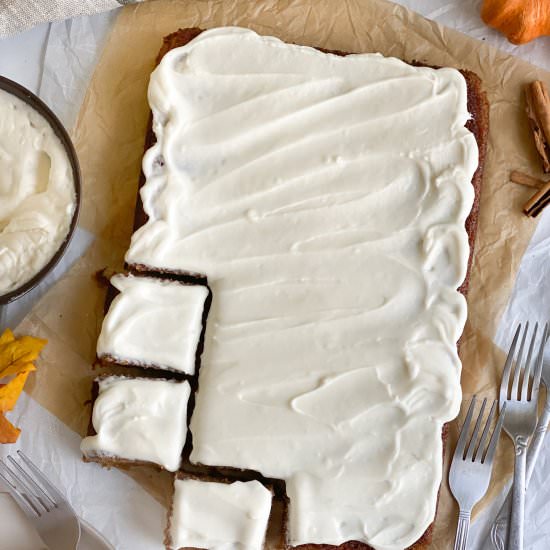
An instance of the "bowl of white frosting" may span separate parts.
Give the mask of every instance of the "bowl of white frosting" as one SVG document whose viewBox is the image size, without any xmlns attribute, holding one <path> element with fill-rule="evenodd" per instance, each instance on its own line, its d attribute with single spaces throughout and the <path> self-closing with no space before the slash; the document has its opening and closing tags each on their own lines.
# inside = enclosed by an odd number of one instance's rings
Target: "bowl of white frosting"
<svg viewBox="0 0 550 550">
<path fill-rule="evenodd" d="M 23 295 L 37 285 L 61 258 L 69 243 L 77 223 L 80 201 L 80 173 L 77 155 L 67 132 L 53 112 L 37 97 L 19 84 L 0 76 L 0 304 L 6 304 Z"/>
</svg>

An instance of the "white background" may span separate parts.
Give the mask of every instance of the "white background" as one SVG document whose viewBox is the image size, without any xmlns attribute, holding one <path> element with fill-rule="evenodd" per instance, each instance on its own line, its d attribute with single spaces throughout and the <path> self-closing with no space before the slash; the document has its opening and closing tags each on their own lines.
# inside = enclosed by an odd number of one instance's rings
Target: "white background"
<svg viewBox="0 0 550 550">
<path fill-rule="evenodd" d="M 0 447 L 0 456 L 17 447 L 24 449 L 67 496 L 79 514 L 106 536 L 118 550 L 154 550 L 163 548 L 161 541 L 165 518 L 165 510 L 125 474 L 114 470 L 108 471 L 92 464 L 83 464 L 80 459 L 79 437 L 27 396 L 23 395 L 12 418 L 17 426 L 19 417 L 24 415 L 27 424 L 30 418 L 35 429 L 24 430 L 17 445 Z M 18 35 L 0 40 L 0 74 L 23 84 L 49 104 L 68 129 L 72 128 L 85 90 L 106 36 L 116 15 L 116 11 L 54 23 L 46 23 Z M 520 320 L 544 321 L 550 317 L 550 208 L 540 219 L 538 228 L 522 261 L 514 292 L 495 336 L 495 342 L 505 348 L 509 342 L 513 325 Z M 479 16 L 481 0 L 401 0 L 400 3 L 428 17 L 509 52 L 550 71 L 550 37 L 539 39 L 527 45 L 516 47 L 507 42 L 505 38 L 485 26 Z M 550 480 L 550 437 L 541 454 L 528 495 L 525 548 L 529 550 L 550 549 Z M 42 547 L 7 496 L 0 494 L 0 545 L 3 550 L 36 550 Z M 52 282 L 56 280 L 89 245 L 93 236 L 82 230 L 78 230 L 63 260 L 46 282 L 15 305 L 8 307 L 8 322 L 13 327 Z M 495 508 L 499 506 L 497 502 L 479 516 L 471 532 L 471 548 L 482 548 L 487 528 Z M 92 543 L 84 548 L 97 548 Z"/>
</svg>

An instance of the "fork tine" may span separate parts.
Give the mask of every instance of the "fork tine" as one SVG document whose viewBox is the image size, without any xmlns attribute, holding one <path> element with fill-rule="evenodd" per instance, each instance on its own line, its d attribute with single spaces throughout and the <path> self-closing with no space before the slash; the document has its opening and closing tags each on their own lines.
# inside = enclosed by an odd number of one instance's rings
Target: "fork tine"
<svg viewBox="0 0 550 550">
<path fill-rule="evenodd" d="M 492 464 L 496 449 L 498 441 L 500 437 L 502 427 L 506 411 L 506 403 L 504 403 L 500 409 L 500 413 L 497 422 L 489 443 L 487 450 L 484 457 L 482 459 L 483 464 Z"/>
<path fill-rule="evenodd" d="M 500 402 L 502 407 L 502 403 L 508 399 L 508 395 L 509 377 L 517 343 L 517 342 L 521 328 L 521 324 L 519 324 L 517 328 L 511 345 L 509 351 L 505 364 L 499 392 Z"/>
<path fill-rule="evenodd" d="M 528 391 L 529 385 L 532 368 L 532 354 L 538 330 L 538 321 L 534 328 L 529 347 L 528 355 L 526 360 L 523 380 L 520 399 L 523 401 L 527 401 Z"/>
<path fill-rule="evenodd" d="M 19 472 L 14 469 L 9 467 L 4 461 L 3 463 L 4 467 L 10 474 L 16 485 L 18 485 L 21 487 L 23 494 L 26 494 L 34 503 L 38 502 L 42 506 L 43 510 L 38 509 L 38 515 L 42 514 L 44 511 L 49 512 L 51 508 L 48 508 L 44 502 L 35 492 L 32 484 L 28 482 L 20 473 L 21 467 L 15 463 L 16 468 Z M 11 460 L 11 464 L 14 464 L 13 458 Z"/>
<path fill-rule="evenodd" d="M 475 405 L 476 400 L 476 396 L 474 395 L 470 403 L 467 414 L 464 421 L 459 437 L 455 451 L 454 456 L 463 460 L 463 456 L 468 434 Z"/>
<path fill-rule="evenodd" d="M 38 481 L 44 488 L 52 498 L 53 502 L 63 502 L 65 498 L 51 483 L 46 477 L 32 461 L 29 457 L 20 450 L 18 450 L 17 453 L 23 462 L 33 474 Z"/>
<path fill-rule="evenodd" d="M 14 499 L 23 511 L 28 514 L 35 517 L 39 516 L 39 512 L 29 500 L 18 490 L 4 474 L 0 470 L 0 477 L 3 481 L 10 494 Z"/>
<path fill-rule="evenodd" d="M 10 462 L 18 471 L 23 478 L 24 478 L 28 485 L 33 491 L 35 496 L 49 512 L 57 504 L 30 475 L 22 468 L 20 464 L 16 462 L 14 458 L 11 455 L 7 457 Z M 43 495 L 42 496 L 49 501 L 50 506 L 46 506 L 42 500 L 39 495 Z"/>
<path fill-rule="evenodd" d="M 518 400 L 519 396 L 518 387 L 521 373 L 524 369 L 522 362 L 524 347 L 529 327 L 529 322 L 526 322 L 524 328 L 520 346 L 518 354 L 515 363 L 515 367 L 512 386 L 511 393 L 511 399 Z"/>
<path fill-rule="evenodd" d="M 530 400 L 537 399 L 539 389 L 544 356 L 544 349 L 546 345 L 548 336 L 548 329 L 549 331 L 548 323 L 546 323 L 540 344 L 538 354 L 536 367 L 534 373 L 534 377 Z"/>
<path fill-rule="evenodd" d="M 482 435 L 476 452 L 473 457 L 473 460 L 479 459 L 480 462 L 482 462 L 485 452 L 486 442 L 490 427 L 496 410 L 497 402 L 498 401 L 494 400 L 488 417 L 486 421 Z"/>
<path fill-rule="evenodd" d="M 486 403 L 487 399 L 484 398 L 477 418 L 471 438 L 466 455 L 465 460 L 473 460 L 473 456 L 475 448 L 476 448 L 477 438 L 481 424 L 485 407 L 486 407 Z"/>
<path fill-rule="evenodd" d="M 2 460 L 0 460 L 0 470 L 2 470 L 4 475 L 3 479 L 8 480 L 9 485 L 22 496 L 38 517 L 44 512 L 41 509 L 42 503 L 36 499 L 31 490 L 30 491 L 24 482 L 23 484 L 15 472 Z M 9 481 L 10 478 L 13 481 Z"/>
</svg>

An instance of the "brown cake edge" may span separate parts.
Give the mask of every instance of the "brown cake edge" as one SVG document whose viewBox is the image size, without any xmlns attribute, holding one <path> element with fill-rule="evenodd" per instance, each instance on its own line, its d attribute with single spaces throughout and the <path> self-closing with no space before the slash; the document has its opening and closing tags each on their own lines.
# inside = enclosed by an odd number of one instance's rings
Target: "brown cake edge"
<svg viewBox="0 0 550 550">
<path fill-rule="evenodd" d="M 482 88 L 481 79 L 472 71 L 459 69 L 466 81 L 467 87 L 467 106 L 471 117 L 466 124 L 466 128 L 472 132 L 477 142 L 479 155 L 478 166 L 472 180 L 475 195 L 471 211 L 466 221 L 465 226 L 468 236 L 470 251 L 466 276 L 463 283 L 458 290 L 466 297 L 469 285 L 471 269 L 474 254 L 478 220 L 481 189 L 487 146 L 489 126 L 489 104 L 485 93 Z M 178 30 L 164 37 L 162 45 L 156 59 L 157 65 L 166 53 L 172 49 L 183 46 L 205 30 L 196 27 Z M 348 541 L 340 545 L 308 544 L 288 547 L 297 550 L 375 550 L 366 543 L 355 541 Z M 134 272 L 196 278 L 202 278 L 206 275 L 181 271 L 160 270 L 143 264 L 130 264 L 129 269 Z M 423 534 L 408 550 L 419 550 L 429 547 L 434 526 L 433 522 Z M 143 209 L 139 191 L 137 197 L 134 222 L 134 231 L 147 222 L 147 216 Z M 155 136 L 152 130 L 152 123 L 150 118 L 145 141 L 145 150 L 149 149 L 155 142 Z M 445 424 L 442 431 L 443 449 L 448 435 L 448 424 Z M 327 53 L 344 56 L 350 53 L 333 50 L 318 49 Z M 139 183 L 139 189 L 145 184 L 145 177 L 141 172 Z M 413 60 L 412 65 L 423 66 L 427 65 Z M 460 349 L 460 340 L 457 345 Z"/>
</svg>

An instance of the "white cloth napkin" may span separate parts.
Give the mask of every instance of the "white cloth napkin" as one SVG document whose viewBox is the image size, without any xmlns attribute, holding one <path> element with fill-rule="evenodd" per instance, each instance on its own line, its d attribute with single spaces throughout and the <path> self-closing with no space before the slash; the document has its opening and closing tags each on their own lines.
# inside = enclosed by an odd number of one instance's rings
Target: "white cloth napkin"
<svg viewBox="0 0 550 550">
<path fill-rule="evenodd" d="M 0 0 L 0 38 L 18 33 L 42 23 L 71 18 L 83 15 L 89 15 L 116 8 L 125 4 L 138 2 L 143 0 Z"/>
</svg>

